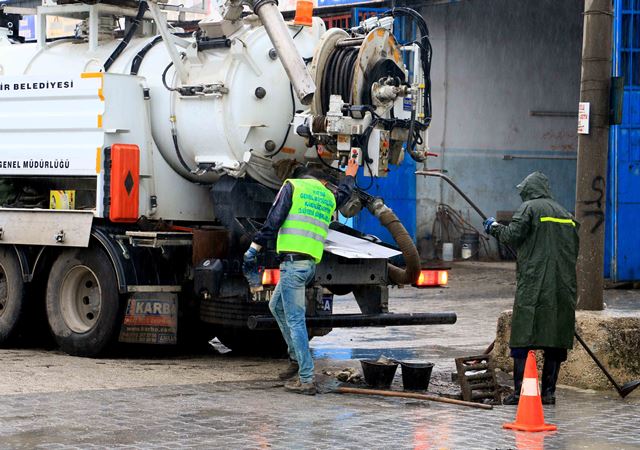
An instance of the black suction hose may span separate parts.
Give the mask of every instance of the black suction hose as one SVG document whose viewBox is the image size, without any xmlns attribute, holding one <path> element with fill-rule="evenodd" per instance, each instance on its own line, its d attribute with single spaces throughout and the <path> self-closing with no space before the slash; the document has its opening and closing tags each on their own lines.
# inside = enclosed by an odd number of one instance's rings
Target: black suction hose
<svg viewBox="0 0 640 450">
<path fill-rule="evenodd" d="M 104 64 L 104 72 L 108 72 L 110 67 L 126 48 L 137 30 L 139 24 L 148 8 L 148 6 L 145 0 L 141 0 L 139 4 L 138 11 L 123 39 L 112 53 L 108 58 Z"/>
<path fill-rule="evenodd" d="M 377 217 L 381 224 L 387 229 L 394 239 L 403 254 L 406 266 L 404 269 L 389 263 L 388 265 L 389 277 L 392 283 L 399 285 L 411 284 L 415 284 L 419 278 L 421 267 L 419 254 L 413 240 L 394 212 L 383 203 L 382 199 L 377 198 L 367 204 L 367 207 L 372 214 Z"/>
</svg>

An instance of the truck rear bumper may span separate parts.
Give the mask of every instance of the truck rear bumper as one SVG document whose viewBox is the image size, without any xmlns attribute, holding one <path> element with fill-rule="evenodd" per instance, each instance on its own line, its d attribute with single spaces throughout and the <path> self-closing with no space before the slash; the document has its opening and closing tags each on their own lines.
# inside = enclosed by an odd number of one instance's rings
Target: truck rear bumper
<svg viewBox="0 0 640 450">
<path fill-rule="evenodd" d="M 306 318 L 307 327 L 312 328 L 362 327 L 407 326 L 408 325 L 431 325 L 454 324 L 457 320 L 457 315 L 452 312 L 445 312 L 443 313 L 418 313 L 396 314 L 392 313 L 370 314 L 340 314 L 321 316 L 314 316 Z M 270 330 L 279 328 L 273 316 L 263 315 L 257 316 L 249 316 L 247 323 L 248 328 L 252 330 Z"/>
</svg>

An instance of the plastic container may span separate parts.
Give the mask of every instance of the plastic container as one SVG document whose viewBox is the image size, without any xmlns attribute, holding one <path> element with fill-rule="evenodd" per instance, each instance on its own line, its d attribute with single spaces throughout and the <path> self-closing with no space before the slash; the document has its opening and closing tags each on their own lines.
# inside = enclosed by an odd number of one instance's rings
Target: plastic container
<svg viewBox="0 0 640 450">
<path fill-rule="evenodd" d="M 389 388 L 393 381 L 398 365 L 397 363 L 384 363 L 373 360 L 360 360 L 365 381 L 370 387 L 377 388 Z"/>
<path fill-rule="evenodd" d="M 400 362 L 402 369 L 402 378 L 404 390 L 427 390 L 428 388 L 434 364 L 432 363 L 410 363 Z"/>
<path fill-rule="evenodd" d="M 479 233 L 465 233 L 461 235 L 460 242 L 462 249 L 462 259 L 478 259 L 479 245 Z M 465 258 L 465 247 L 468 248 L 468 252 L 469 256 Z"/>
<path fill-rule="evenodd" d="M 463 244 L 461 248 L 461 256 L 463 260 L 468 259 L 470 259 L 472 256 L 472 252 L 470 246 L 467 244 Z"/>
<path fill-rule="evenodd" d="M 442 260 L 445 261 L 453 261 L 453 252 L 454 248 L 453 247 L 453 243 L 443 243 L 442 250 Z"/>
</svg>

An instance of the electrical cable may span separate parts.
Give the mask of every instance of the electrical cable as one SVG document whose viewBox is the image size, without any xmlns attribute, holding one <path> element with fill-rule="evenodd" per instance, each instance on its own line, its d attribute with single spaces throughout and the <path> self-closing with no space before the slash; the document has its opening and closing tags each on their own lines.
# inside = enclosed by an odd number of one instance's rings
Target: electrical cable
<svg viewBox="0 0 640 450">
<path fill-rule="evenodd" d="M 177 89 L 169 86 L 166 82 L 166 75 L 169 69 L 174 64 L 171 61 L 164 70 L 162 74 L 162 82 L 165 88 L 170 91 L 170 111 L 171 131 L 174 148 L 178 160 L 183 168 L 190 173 L 194 172 L 188 165 L 184 159 L 180 150 L 178 142 L 177 130 L 175 112 L 175 107 L 174 96 Z M 176 73 L 174 70 L 174 80 L 172 84 L 175 82 Z M 186 55 L 182 54 L 183 58 Z"/>
<path fill-rule="evenodd" d="M 374 118 L 367 128 L 363 134 L 359 139 L 359 144 L 362 151 L 363 161 L 370 174 L 370 181 L 369 185 L 365 188 L 359 186 L 356 179 L 356 187 L 361 190 L 366 192 L 373 186 L 374 182 L 374 175 L 370 165 L 371 159 L 368 152 L 368 145 L 371 133 L 380 119 Z"/>
<path fill-rule="evenodd" d="M 338 170 L 325 161 L 324 158 L 322 158 L 318 145 L 316 143 L 315 147 L 318 158 L 323 165 L 332 170 Z"/>
<path fill-rule="evenodd" d="M 181 152 L 179 148 L 177 136 L 177 133 L 174 128 L 172 131 L 172 138 L 174 146 L 175 152 L 180 163 L 183 167 L 186 170 L 191 173 L 193 171 L 192 170 L 187 164 L 183 158 Z"/>
<path fill-rule="evenodd" d="M 171 61 L 165 68 L 162 74 L 162 82 L 165 88 L 169 91 L 176 91 L 177 89 L 168 86 L 168 85 L 166 81 L 166 75 L 168 71 L 173 65 L 173 61 Z"/>
<path fill-rule="evenodd" d="M 138 10 L 136 15 L 132 21 L 131 25 L 125 34 L 123 39 L 104 63 L 104 72 L 108 72 L 110 67 L 126 48 L 133 37 L 148 7 L 146 0 L 141 0 L 138 6 Z"/>
<path fill-rule="evenodd" d="M 404 7 L 395 7 L 384 12 L 382 16 L 403 16 L 412 20 L 417 26 L 420 33 L 420 37 L 409 44 L 415 44 L 419 47 L 425 86 L 424 91 L 424 112 L 425 116 L 422 124 L 425 128 L 429 126 L 431 122 L 432 116 L 431 89 L 431 77 L 432 47 L 429 36 L 429 30 L 426 22 L 422 16 L 416 11 L 412 9 Z"/>
<path fill-rule="evenodd" d="M 290 82 L 290 92 L 292 104 L 292 116 L 291 120 L 288 125 L 287 130 L 280 146 L 275 152 L 267 156 L 271 158 L 275 157 L 277 155 L 281 152 L 285 145 L 290 133 L 292 126 L 292 122 L 295 117 L 296 112 L 295 107 L 296 105 L 292 85 Z"/>
<path fill-rule="evenodd" d="M 143 47 L 136 55 L 133 59 L 131 64 L 130 75 L 137 75 L 143 60 L 148 52 L 157 44 L 162 40 L 162 35 L 156 36 Z"/>
<path fill-rule="evenodd" d="M 292 116 L 291 120 L 288 125 L 287 130 L 280 146 L 275 152 L 267 156 L 271 158 L 275 157 L 277 155 L 281 152 L 285 145 L 290 133 L 292 127 L 292 123 L 295 117 L 296 111 L 296 104 L 292 86 L 292 84 L 290 81 L 290 93 L 292 104 Z M 304 28 L 302 25 L 299 30 L 293 35 L 292 40 L 296 38 L 300 34 Z"/>
<path fill-rule="evenodd" d="M 296 40 L 294 39 L 301 33 L 304 28 L 304 26 L 301 26 L 299 30 L 293 35 L 292 40 Z"/>
</svg>

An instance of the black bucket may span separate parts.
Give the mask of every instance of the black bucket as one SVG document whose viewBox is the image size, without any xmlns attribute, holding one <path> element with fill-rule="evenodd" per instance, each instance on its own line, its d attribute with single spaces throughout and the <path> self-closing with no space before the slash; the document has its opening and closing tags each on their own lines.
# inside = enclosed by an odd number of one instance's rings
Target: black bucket
<svg viewBox="0 0 640 450">
<path fill-rule="evenodd" d="M 393 381 L 398 365 L 397 363 L 384 363 L 373 360 L 360 360 L 363 371 L 365 382 L 370 386 L 376 388 L 389 388 Z"/>
<path fill-rule="evenodd" d="M 427 390 L 429 385 L 429 384 L 434 363 L 409 363 L 401 362 L 402 372 L 402 378 L 404 390 Z"/>
</svg>

